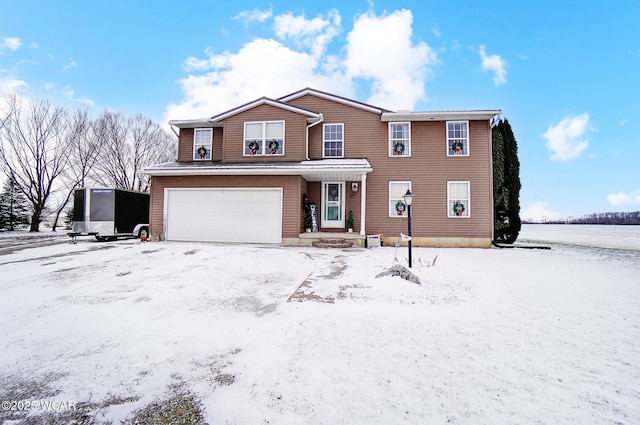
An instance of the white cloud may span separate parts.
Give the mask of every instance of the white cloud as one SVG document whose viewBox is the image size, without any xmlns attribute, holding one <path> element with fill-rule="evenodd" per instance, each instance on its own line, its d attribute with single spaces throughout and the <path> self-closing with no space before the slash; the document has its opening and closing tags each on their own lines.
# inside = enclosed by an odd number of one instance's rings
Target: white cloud
<svg viewBox="0 0 640 425">
<path fill-rule="evenodd" d="M 362 78 L 370 80 L 372 85 L 372 93 L 367 101 L 373 104 L 392 109 L 412 109 L 417 101 L 426 99 L 425 82 L 431 73 L 431 69 L 438 61 L 436 53 L 424 42 L 413 43 L 413 16 L 410 10 L 399 10 L 387 15 L 377 16 L 371 12 L 360 15 L 356 18 L 353 29 L 347 36 L 347 56 L 345 62 L 347 74 L 350 78 Z"/>
<path fill-rule="evenodd" d="M 3 93 L 13 91 L 21 87 L 25 87 L 29 85 L 26 82 L 22 80 L 13 79 L 9 78 L 0 78 L 0 97 Z"/>
<path fill-rule="evenodd" d="M 77 67 L 77 63 L 76 62 L 73 58 L 68 58 L 69 62 L 59 71 L 62 73 L 64 73 L 73 68 Z"/>
<path fill-rule="evenodd" d="M 583 151 L 586 150 L 589 144 L 588 140 L 585 136 L 586 131 L 588 130 L 590 117 L 588 112 L 577 116 L 567 116 L 554 126 L 549 126 L 547 130 L 542 136 L 547 141 L 546 146 L 552 153 L 551 159 L 555 161 L 567 161 L 580 156 Z"/>
<path fill-rule="evenodd" d="M 233 19 L 237 20 L 242 21 L 245 27 L 248 27 L 250 23 L 255 22 L 264 22 L 272 17 L 272 12 L 271 8 L 268 10 L 262 10 L 255 8 L 250 11 L 243 11 L 237 14 Z"/>
<path fill-rule="evenodd" d="M 607 201 L 614 206 L 631 205 L 636 204 L 640 204 L 640 190 L 636 190 L 628 193 L 621 191 L 615 194 L 611 194 L 606 197 Z"/>
<path fill-rule="evenodd" d="M 309 20 L 302 16 L 295 16 L 290 13 L 283 14 L 275 17 L 274 24 L 276 35 L 283 40 L 289 39 L 293 41 L 296 47 L 306 48 L 310 49 L 313 57 L 319 57 L 325 53 L 327 46 L 341 30 L 341 17 L 338 11 L 334 9 L 328 12 L 326 19 L 320 16 Z"/>
<path fill-rule="evenodd" d="M 207 60 L 187 59 L 191 65 L 197 64 L 199 70 L 208 71 L 203 74 L 192 74 L 179 81 L 184 97 L 180 103 L 169 105 L 165 114 L 166 119 L 184 119 L 205 117 L 214 115 L 262 96 L 278 97 L 308 86 L 346 95 L 352 94 L 349 82 L 339 70 L 320 72 L 316 70 L 321 64 L 308 53 L 293 50 L 272 39 L 256 39 L 244 45 L 237 53 L 225 52 L 217 55 L 209 50 Z M 266 66 L 256 66 L 256 64 L 269 64 Z"/>
<path fill-rule="evenodd" d="M 431 30 L 432 34 L 437 37 L 440 38 L 442 35 L 441 31 L 439 30 L 437 26 L 433 26 Z"/>
<path fill-rule="evenodd" d="M 75 95 L 75 91 L 68 87 L 65 87 L 62 91 L 62 92 L 67 98 L 69 101 L 80 103 L 87 106 L 93 106 L 94 102 L 90 99 L 86 97 L 82 97 L 76 98 Z"/>
<path fill-rule="evenodd" d="M 0 50 L 4 49 L 8 49 L 14 51 L 18 50 L 21 47 L 22 43 L 20 39 L 15 37 L 5 37 L 7 38 L 3 38 L 0 44 Z"/>
<path fill-rule="evenodd" d="M 556 211 L 550 210 L 546 202 L 535 202 L 530 204 L 527 208 L 523 208 L 520 213 L 521 219 L 525 221 L 536 222 L 542 222 L 550 220 L 556 220 L 561 218 L 562 214 Z"/>
<path fill-rule="evenodd" d="M 494 84 L 497 86 L 506 83 L 506 61 L 498 55 L 486 55 L 485 45 L 480 45 L 479 52 L 480 52 L 482 69 L 485 71 L 490 71 L 494 72 Z"/>
<path fill-rule="evenodd" d="M 372 96 L 365 101 L 390 109 L 412 109 L 416 101 L 426 97 L 424 85 L 432 66 L 438 61 L 434 52 L 424 43 L 413 43 L 412 16 L 410 11 L 399 11 L 379 17 L 370 12 L 356 17 L 353 29 L 347 36 L 347 45 L 342 49 L 343 57 L 327 54 L 327 47 L 342 30 L 339 12 L 331 9 L 326 15 L 308 19 L 304 15 L 296 16 L 289 13 L 274 17 L 274 33 L 281 40 L 257 38 L 244 45 L 236 52 L 216 52 L 207 48 L 204 58 L 190 57 L 185 60 L 185 69 L 189 76 L 178 81 L 184 97 L 180 102 L 168 106 L 165 112 L 165 119 L 187 119 L 211 116 L 262 96 L 278 97 L 306 87 L 310 87 L 348 97 L 354 97 L 355 78 L 364 78 L 372 87 Z"/>
</svg>

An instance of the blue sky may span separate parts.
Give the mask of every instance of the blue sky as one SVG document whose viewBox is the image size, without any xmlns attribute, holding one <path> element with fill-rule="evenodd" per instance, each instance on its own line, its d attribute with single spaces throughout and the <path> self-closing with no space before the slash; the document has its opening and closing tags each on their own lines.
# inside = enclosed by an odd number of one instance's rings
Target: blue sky
<svg viewBox="0 0 640 425">
<path fill-rule="evenodd" d="M 640 1 L 608 1 L 606 6 L 580 1 L 481 2 L 469 1 L 336 1 L 310 2 L 242 0 L 231 2 L 203 1 L 0 1 L 0 89 L 16 88 L 29 97 L 44 97 L 73 108 L 87 106 L 96 115 L 106 109 L 145 114 L 160 122 L 209 116 L 262 96 L 279 97 L 307 86 L 335 93 L 393 110 L 501 109 L 511 125 L 518 142 L 521 165 L 521 216 L 525 219 L 576 217 L 593 212 L 640 210 L 640 135 L 640 38 L 637 27 L 640 17 Z"/>
</svg>

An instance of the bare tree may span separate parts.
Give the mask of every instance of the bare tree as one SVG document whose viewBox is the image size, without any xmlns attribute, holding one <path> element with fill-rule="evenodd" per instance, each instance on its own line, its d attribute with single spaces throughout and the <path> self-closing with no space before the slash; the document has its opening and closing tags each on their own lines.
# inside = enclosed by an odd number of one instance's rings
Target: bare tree
<svg viewBox="0 0 640 425">
<path fill-rule="evenodd" d="M 100 153 L 101 145 L 93 135 L 93 126 L 86 109 L 77 109 L 70 120 L 69 143 L 69 162 L 61 176 L 60 190 L 63 194 L 61 201 L 56 210 L 56 215 L 51 229 L 55 232 L 60 215 L 67 205 L 77 187 L 84 187 L 87 182 L 87 178 L 95 165 Z"/>
<path fill-rule="evenodd" d="M 70 129 L 68 123 L 68 113 L 65 108 L 52 106 L 48 100 L 36 100 L 28 103 L 18 95 L 14 93 L 6 96 L 6 111 L 0 119 L 0 165 L 5 173 L 12 176 L 32 206 L 32 214 L 30 231 L 37 232 L 49 199 L 54 190 L 54 184 L 64 171 L 69 161 Z"/>
<path fill-rule="evenodd" d="M 138 174 L 144 167 L 171 160 L 175 154 L 175 139 L 149 118 L 140 113 L 128 118 L 121 113 L 105 111 L 95 122 L 95 137 L 103 147 L 100 158 L 95 167 L 96 171 L 95 179 L 101 184 L 105 186 L 144 191 L 150 190 L 148 177 Z"/>
</svg>

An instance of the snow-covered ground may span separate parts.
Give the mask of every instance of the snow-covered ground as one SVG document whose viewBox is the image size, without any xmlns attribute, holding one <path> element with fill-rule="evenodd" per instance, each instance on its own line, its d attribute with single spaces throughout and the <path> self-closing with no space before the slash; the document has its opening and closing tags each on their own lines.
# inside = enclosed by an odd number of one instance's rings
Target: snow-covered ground
<svg viewBox="0 0 640 425">
<path fill-rule="evenodd" d="M 640 424 L 640 228 L 591 226 L 582 229 L 572 226 L 524 225 L 520 240 L 549 246 L 553 249 L 445 249 L 413 248 L 414 268 L 422 286 L 394 277 L 374 278 L 397 259 L 404 264 L 407 248 L 348 249 L 344 250 L 247 245 L 124 241 L 100 243 L 89 240 L 28 249 L 0 255 L 0 401 L 33 401 L 31 412 L 0 411 L 0 420 L 13 424 L 44 413 L 50 421 L 68 422 L 66 405 L 44 411 L 38 403 L 72 401 L 90 423 L 119 423 L 153 402 L 163 403 L 179 391 L 200 400 L 208 424 L 541 424 Z"/>
</svg>

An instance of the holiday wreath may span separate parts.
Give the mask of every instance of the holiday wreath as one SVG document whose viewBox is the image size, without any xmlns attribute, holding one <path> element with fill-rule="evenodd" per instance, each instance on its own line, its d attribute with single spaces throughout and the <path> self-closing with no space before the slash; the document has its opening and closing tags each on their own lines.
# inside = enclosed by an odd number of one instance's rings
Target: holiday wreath
<svg viewBox="0 0 640 425">
<path fill-rule="evenodd" d="M 401 216 L 402 216 L 406 208 L 406 204 L 402 201 L 397 201 L 395 205 L 395 209 L 398 215 Z"/>
<path fill-rule="evenodd" d="M 279 148 L 279 142 L 275 140 L 273 140 L 269 143 L 268 148 L 269 146 L 269 154 L 276 154 Z"/>
<path fill-rule="evenodd" d="M 204 159 L 206 157 L 207 151 L 205 147 L 203 146 L 200 147 L 196 150 L 198 151 L 196 151 L 199 156 L 200 159 Z"/>
<path fill-rule="evenodd" d="M 451 145 L 451 151 L 452 149 L 454 155 L 462 155 L 464 146 L 462 142 L 460 141 L 454 141 Z"/>
<path fill-rule="evenodd" d="M 250 150 L 250 154 L 252 155 L 255 155 L 259 149 L 260 147 L 260 146 L 257 141 L 254 140 L 250 142 L 248 146 Z"/>
<path fill-rule="evenodd" d="M 456 201 L 453 205 L 453 211 L 456 216 L 462 216 L 465 210 L 465 208 L 462 202 L 458 201 Z"/>
<path fill-rule="evenodd" d="M 397 142 L 394 145 L 394 154 L 397 156 L 404 154 L 405 147 L 404 144 L 405 143 Z"/>
</svg>

